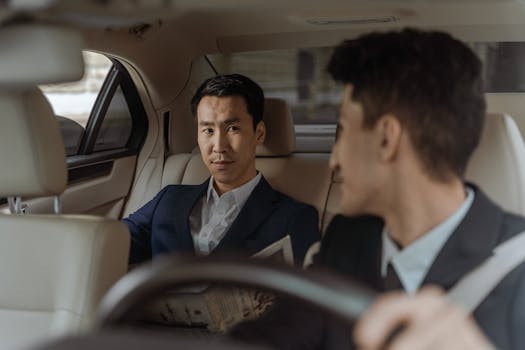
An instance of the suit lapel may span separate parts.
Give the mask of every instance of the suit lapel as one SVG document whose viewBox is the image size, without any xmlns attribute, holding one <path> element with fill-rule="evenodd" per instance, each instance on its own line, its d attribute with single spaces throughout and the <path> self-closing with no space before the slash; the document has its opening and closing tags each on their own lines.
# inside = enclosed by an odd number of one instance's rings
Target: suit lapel
<svg viewBox="0 0 525 350">
<path fill-rule="evenodd" d="M 175 227 L 178 232 L 179 230 L 179 246 L 181 251 L 194 251 L 194 246 L 189 223 L 190 214 L 199 199 L 201 199 L 205 194 L 208 187 L 209 179 L 194 189 L 195 190 L 184 192 L 177 200 L 183 204 L 177 207 L 184 208 L 175 214 Z"/>
<path fill-rule="evenodd" d="M 503 215 L 502 209 L 488 199 L 483 192 L 471 185 L 475 192 L 475 198 L 470 209 L 463 220 L 445 244 L 432 265 L 423 283 L 424 284 L 436 284 L 441 286 L 446 289 L 450 288 L 464 275 L 478 265 L 487 258 L 492 255 L 493 248 L 498 242 Z"/>
<path fill-rule="evenodd" d="M 240 246 L 275 209 L 278 199 L 275 192 L 263 176 L 258 184 L 254 189 L 227 233 L 213 252 L 227 251 Z"/>
<path fill-rule="evenodd" d="M 377 223 L 374 227 L 373 232 L 370 232 L 370 239 L 364 240 L 361 252 L 361 258 L 358 270 L 361 275 L 360 278 L 368 284 L 380 290 L 383 290 L 383 278 L 381 274 L 382 246 L 382 233 L 384 224 L 381 220 L 377 218 Z"/>
</svg>

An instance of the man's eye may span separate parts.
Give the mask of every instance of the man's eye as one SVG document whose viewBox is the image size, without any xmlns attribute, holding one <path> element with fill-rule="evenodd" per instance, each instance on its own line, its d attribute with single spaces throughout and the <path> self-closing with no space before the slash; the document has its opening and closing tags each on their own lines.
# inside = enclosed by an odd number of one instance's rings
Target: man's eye
<svg viewBox="0 0 525 350">
<path fill-rule="evenodd" d="M 207 129 L 203 129 L 203 133 L 205 134 L 209 134 L 208 135 L 213 133 L 213 129 L 209 128 L 205 128 Z"/>
<path fill-rule="evenodd" d="M 240 128 L 238 126 L 232 125 L 228 127 L 227 130 L 227 131 L 236 132 L 240 130 Z"/>
</svg>

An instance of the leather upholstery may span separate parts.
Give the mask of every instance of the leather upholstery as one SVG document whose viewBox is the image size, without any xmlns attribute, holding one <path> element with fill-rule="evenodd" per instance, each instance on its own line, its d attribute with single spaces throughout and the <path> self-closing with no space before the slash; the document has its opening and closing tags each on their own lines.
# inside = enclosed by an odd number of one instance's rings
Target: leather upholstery
<svg viewBox="0 0 525 350">
<path fill-rule="evenodd" d="M 115 220 L 89 216 L 53 215 L 0 215 L 0 277 L 0 349 L 23 348 L 54 335 L 80 331 L 88 324 L 101 297 L 127 270 L 130 239 L 126 226 Z M 2 124 L 0 131 L 0 161 L 3 165 L 0 175 L 0 196 L 50 196 L 60 194 L 66 186 L 67 174 L 63 142 L 52 110 L 42 93 L 35 88 L 25 90 L 11 91 L 0 91 L 0 113 Z"/>
<path fill-rule="evenodd" d="M 0 45 L 1 49 L 0 62 L 0 88 L 5 87 L 10 88 L 26 88 L 42 84 L 60 83 L 81 80 L 83 73 L 84 63 L 82 55 L 83 40 L 80 34 L 69 28 L 49 24 L 25 23 L 13 23 L 2 26 L 0 33 Z"/>
<path fill-rule="evenodd" d="M 129 234 L 126 227 L 118 221 L 95 217 L 78 216 L 28 215 L 0 215 L 0 239 L 5 243 L 0 245 L 0 275 L 2 279 L 0 286 L 0 349 L 14 349 L 27 346 L 51 337 L 82 330 L 90 324 L 94 311 L 105 292 L 126 272 L 129 247 Z"/>
<path fill-rule="evenodd" d="M 467 168 L 466 179 L 479 185 L 492 199 L 506 210 L 512 212 L 525 215 L 525 145 L 516 123 L 508 114 L 487 114 L 486 121 L 480 144 L 474 153 Z"/>
<path fill-rule="evenodd" d="M 16 90 L 12 91 L 0 90 L 0 111 L 2 123 L 0 130 L 0 159 L 3 165 L 0 174 L 0 196 L 41 196 L 56 195 L 62 193 L 66 187 L 67 173 L 64 147 L 56 119 L 50 105 L 42 93 L 36 87 L 26 90 Z"/>
</svg>

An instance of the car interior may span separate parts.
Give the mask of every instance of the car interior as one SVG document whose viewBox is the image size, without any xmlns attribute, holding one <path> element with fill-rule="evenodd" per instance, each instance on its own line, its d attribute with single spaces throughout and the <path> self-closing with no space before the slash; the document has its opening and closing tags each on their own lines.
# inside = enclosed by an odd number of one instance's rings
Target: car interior
<svg viewBox="0 0 525 350">
<path fill-rule="evenodd" d="M 171 184 L 198 184 L 210 177 L 196 145 L 196 124 L 190 109 L 190 99 L 203 80 L 217 74 L 238 72 L 253 77 L 265 90 L 266 141 L 257 150 L 256 166 L 274 188 L 317 209 L 322 233 L 339 210 L 341 180 L 329 168 L 330 151 L 336 136 L 337 113 L 341 87 L 326 79 L 325 62 L 334 45 L 368 32 L 412 27 L 443 30 L 470 44 L 486 65 L 488 113 L 482 139 L 467 169 L 466 179 L 483 188 L 497 203 L 510 212 L 525 215 L 525 78 L 518 60 L 525 50 L 525 4 L 522 0 L 396 1 L 293 0 L 284 2 L 255 0 L 249 1 L 124 1 L 14 0 L 0 3 L 0 159 L 4 165 L 0 178 L 0 275 L 0 348 L 24 348 L 67 335 L 92 330 L 101 299 L 128 272 L 129 233 L 120 220 L 144 205 L 162 188 Z M 60 102 L 72 100 L 72 112 L 62 112 Z M 319 245 L 311 247 L 304 265 L 309 265 Z M 514 83 L 498 83 L 505 76 Z"/>
</svg>

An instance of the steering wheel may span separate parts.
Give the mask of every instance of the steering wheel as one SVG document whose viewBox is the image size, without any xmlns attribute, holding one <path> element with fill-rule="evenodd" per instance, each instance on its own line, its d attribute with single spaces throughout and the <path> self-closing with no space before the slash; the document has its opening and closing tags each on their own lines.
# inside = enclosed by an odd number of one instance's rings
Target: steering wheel
<svg viewBox="0 0 525 350">
<path fill-rule="evenodd" d="M 155 260 L 152 264 L 134 269 L 115 284 L 102 300 L 93 332 L 60 339 L 33 349 L 36 350 L 80 350 L 96 348 L 102 350 L 110 349 L 134 350 L 145 349 L 166 350 L 181 349 L 190 350 L 208 348 L 219 350 L 269 350 L 266 346 L 238 343 L 231 339 L 218 339 L 212 343 L 205 339 L 179 337 L 171 333 L 125 327 L 139 318 L 143 304 L 163 295 L 163 293 L 172 289 L 196 284 L 219 283 L 250 287 L 278 293 L 318 308 L 322 312 L 337 318 L 344 324 L 350 324 L 366 310 L 375 297 L 375 293 L 330 271 L 317 269 L 310 271 L 256 259 L 236 259 L 221 257 L 211 257 L 203 258 L 172 256 Z"/>
<path fill-rule="evenodd" d="M 115 284 L 101 301 L 96 326 L 102 330 L 119 326 L 134 321 L 144 303 L 159 297 L 168 290 L 197 284 L 210 283 L 232 284 L 243 287 L 251 287 L 276 293 L 301 301 L 337 318 L 345 324 L 351 324 L 367 309 L 375 297 L 376 293 L 358 284 L 327 270 L 316 269 L 309 271 L 265 260 L 253 259 L 235 259 L 223 257 L 207 257 L 203 258 L 174 256 L 168 256 L 158 259 L 151 264 L 134 269 Z"/>
</svg>

